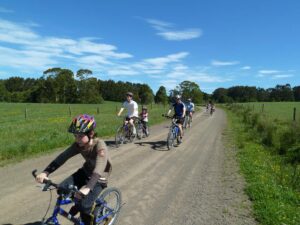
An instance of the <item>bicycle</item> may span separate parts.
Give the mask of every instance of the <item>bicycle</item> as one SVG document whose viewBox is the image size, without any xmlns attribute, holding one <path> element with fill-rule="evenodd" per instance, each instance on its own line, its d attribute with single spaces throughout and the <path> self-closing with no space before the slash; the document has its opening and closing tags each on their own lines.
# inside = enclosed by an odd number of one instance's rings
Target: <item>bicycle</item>
<svg viewBox="0 0 300 225">
<path fill-rule="evenodd" d="M 177 122 L 177 118 L 168 116 L 166 115 L 162 115 L 162 116 L 167 118 L 172 119 L 172 123 L 170 127 L 167 139 L 167 147 L 169 151 L 173 146 L 174 148 L 174 141 L 177 140 L 177 144 L 181 143 L 180 142 L 180 130 L 178 124 L 175 122 Z"/>
<path fill-rule="evenodd" d="M 50 197 L 49 206 L 45 215 L 41 222 L 41 225 L 60 225 L 57 215 L 61 215 L 76 225 L 85 225 L 76 215 L 78 211 L 74 203 L 76 202 L 75 193 L 79 191 L 75 185 L 70 185 L 67 190 L 58 191 L 58 197 L 52 215 L 46 221 L 45 218 L 51 205 L 52 195 L 52 190 L 55 189 L 59 190 L 58 184 L 54 183 L 50 180 L 43 180 L 45 185 L 41 191 L 50 191 Z M 121 192 L 117 188 L 113 187 L 109 187 L 104 189 L 96 200 L 95 202 L 96 206 L 93 212 L 95 218 L 93 222 L 97 225 L 111 225 L 116 224 L 119 214 L 121 207 L 122 198 L 121 197 Z M 74 204 L 71 208 L 69 212 L 66 211 L 60 206 Z M 33 170 L 32 175 L 36 178 L 36 174 L 37 170 Z M 112 196 L 115 198 L 112 202 L 110 196 Z M 114 202 L 115 199 L 115 204 L 111 206 L 110 203 Z"/>
<path fill-rule="evenodd" d="M 139 118 L 137 118 L 136 123 L 137 137 L 139 140 L 142 139 L 143 136 L 148 137 L 149 135 L 149 130 L 148 126 L 146 126 L 144 125 L 142 120 Z"/>
<path fill-rule="evenodd" d="M 116 147 L 118 147 L 122 144 L 129 142 L 130 144 L 135 139 L 136 135 L 133 134 L 133 130 L 131 125 L 130 125 L 128 121 L 124 122 L 122 126 L 118 127 L 116 132 L 115 139 L 115 143 Z M 135 125 L 135 122 L 134 123 Z"/>
</svg>

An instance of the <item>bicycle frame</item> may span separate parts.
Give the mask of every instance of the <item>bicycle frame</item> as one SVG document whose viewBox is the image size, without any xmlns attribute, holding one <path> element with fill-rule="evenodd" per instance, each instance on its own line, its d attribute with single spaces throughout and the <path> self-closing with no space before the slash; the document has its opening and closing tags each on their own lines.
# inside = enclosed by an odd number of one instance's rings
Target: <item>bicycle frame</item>
<svg viewBox="0 0 300 225">
<path fill-rule="evenodd" d="M 174 139 L 177 138 L 180 131 L 178 124 L 176 124 L 176 119 L 173 119 L 172 121 L 171 132 L 173 133 Z"/>
<path fill-rule="evenodd" d="M 78 225 L 85 225 L 84 223 L 79 220 L 79 219 L 67 212 L 62 208 L 60 207 L 63 205 L 67 205 L 75 202 L 70 198 L 65 198 L 61 196 L 60 195 L 57 199 L 56 204 L 51 217 L 46 220 L 45 224 L 49 223 L 50 222 L 54 223 L 56 225 L 60 225 L 58 220 L 57 215 L 60 215 L 64 217 L 70 221 Z M 98 204 L 102 206 L 107 209 L 108 209 L 109 212 L 96 220 L 97 223 L 105 219 L 114 213 L 113 210 L 109 208 L 105 202 L 100 199 L 96 199 L 96 204 Z"/>
</svg>

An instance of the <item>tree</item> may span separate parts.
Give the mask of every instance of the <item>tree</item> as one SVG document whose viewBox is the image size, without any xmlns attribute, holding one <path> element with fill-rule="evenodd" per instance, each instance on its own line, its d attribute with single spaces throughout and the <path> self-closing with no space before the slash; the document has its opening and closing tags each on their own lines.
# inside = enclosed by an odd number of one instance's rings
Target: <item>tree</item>
<svg viewBox="0 0 300 225">
<path fill-rule="evenodd" d="M 295 101 L 300 101 L 300 86 L 296 86 L 293 88 L 293 92 Z"/>
<path fill-rule="evenodd" d="M 8 98 L 8 94 L 9 94 L 6 88 L 3 80 L 0 80 L 0 100 L 1 102 L 6 101 L 10 100 Z"/>
<path fill-rule="evenodd" d="M 72 71 L 68 69 L 55 68 L 51 68 L 43 72 L 44 76 L 43 78 L 48 80 L 48 85 L 52 86 L 51 87 L 52 94 L 55 100 L 55 102 L 64 103 L 70 103 L 77 102 L 77 94 L 76 85 L 73 72 Z M 43 86 L 42 89 L 44 88 Z"/>
<path fill-rule="evenodd" d="M 214 101 L 221 103 L 223 103 L 227 102 L 228 98 L 227 93 L 228 93 L 227 89 L 223 88 L 218 88 L 215 90 L 214 91 L 212 95 L 212 99 L 213 97 Z"/>
<path fill-rule="evenodd" d="M 159 103 L 164 104 L 164 105 L 168 103 L 168 98 L 167 94 L 166 89 L 164 86 L 160 86 L 158 91 L 157 92 L 155 96 L 155 103 Z"/>
<path fill-rule="evenodd" d="M 140 85 L 138 93 L 139 98 L 141 103 L 144 104 L 149 104 L 153 102 L 154 98 L 153 92 L 151 88 L 146 84 L 141 84 L 143 85 Z"/>
</svg>

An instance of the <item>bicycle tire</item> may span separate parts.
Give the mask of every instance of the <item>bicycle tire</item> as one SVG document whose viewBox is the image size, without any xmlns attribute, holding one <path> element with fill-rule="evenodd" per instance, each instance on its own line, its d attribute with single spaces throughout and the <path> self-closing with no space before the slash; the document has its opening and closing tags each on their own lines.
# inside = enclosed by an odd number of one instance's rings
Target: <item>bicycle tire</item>
<svg viewBox="0 0 300 225">
<path fill-rule="evenodd" d="M 174 135 L 171 129 L 169 133 L 168 132 L 167 142 L 167 146 L 168 150 L 171 150 L 174 145 L 174 139 L 175 141 Z"/>
<path fill-rule="evenodd" d="M 136 132 L 137 137 L 139 140 L 142 139 L 143 133 L 143 125 L 139 123 L 137 127 Z"/>
<path fill-rule="evenodd" d="M 123 144 L 123 143 L 125 139 L 124 130 L 123 131 L 123 126 L 120 126 L 117 130 L 115 137 L 115 144 L 117 148 L 122 144 Z"/>
<path fill-rule="evenodd" d="M 115 212 L 112 217 L 108 217 L 107 219 L 100 221 L 97 223 L 96 221 L 104 215 L 106 215 L 107 212 L 108 214 L 108 209 L 104 207 L 101 204 L 97 206 L 96 207 L 94 211 L 95 220 L 94 223 L 96 225 L 115 225 L 118 219 L 121 207 L 122 201 L 122 197 L 121 193 L 119 189 L 114 187 L 110 187 L 105 189 L 100 193 L 98 200 L 97 198 L 96 203 L 99 202 L 104 202 L 107 204 L 109 204 L 109 199 L 106 199 L 107 196 L 108 198 L 110 194 L 114 194 L 114 195 L 116 198 L 116 205 L 113 207 L 110 206 L 111 209 Z"/>
</svg>

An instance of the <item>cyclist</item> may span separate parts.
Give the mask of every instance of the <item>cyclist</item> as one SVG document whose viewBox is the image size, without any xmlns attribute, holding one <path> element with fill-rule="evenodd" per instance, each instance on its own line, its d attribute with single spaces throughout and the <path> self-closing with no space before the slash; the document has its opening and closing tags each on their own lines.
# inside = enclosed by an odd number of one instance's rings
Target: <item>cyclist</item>
<svg viewBox="0 0 300 225">
<path fill-rule="evenodd" d="M 189 115 L 192 122 L 192 118 L 194 110 L 194 103 L 193 103 L 191 98 L 188 98 L 188 101 L 186 105 L 186 115 Z"/>
<path fill-rule="evenodd" d="M 96 123 L 94 117 L 84 114 L 85 115 L 80 115 L 74 118 L 68 130 L 69 132 L 74 134 L 75 140 L 73 144 L 53 160 L 36 178 L 37 182 L 42 183 L 45 179 L 47 180 L 49 175 L 65 163 L 70 158 L 78 154 L 81 154 L 85 160 L 83 166 L 70 176 L 63 181 L 59 186 L 58 191 L 62 193 L 71 185 L 76 185 L 80 191 L 75 194 L 75 199 L 77 197 L 75 215 L 79 210 L 82 221 L 85 224 L 91 224 L 95 223 L 93 213 L 94 203 L 102 190 L 107 187 L 108 178 L 112 169 L 112 165 L 105 142 L 96 137 L 95 129 Z"/>
<path fill-rule="evenodd" d="M 136 129 L 134 125 L 134 119 L 138 117 L 138 105 L 133 99 L 133 93 L 131 92 L 127 92 L 126 95 L 126 100 L 123 104 L 121 109 L 120 110 L 117 115 L 120 116 L 124 109 L 125 107 L 127 110 L 127 115 L 125 119 L 125 123 L 127 123 L 129 122 L 133 130 L 132 129 L 134 137 L 136 134 Z"/>
<path fill-rule="evenodd" d="M 142 108 L 142 112 L 140 114 L 140 118 L 144 128 L 146 135 L 148 135 L 148 111 L 146 106 L 143 106 Z"/>
<path fill-rule="evenodd" d="M 177 122 L 180 132 L 180 138 L 179 143 L 183 142 L 182 141 L 183 129 L 182 129 L 184 121 L 186 109 L 184 104 L 181 100 L 181 96 L 180 95 L 176 95 L 175 97 L 175 101 L 176 101 L 169 110 L 167 114 L 169 116 L 172 110 L 173 107 L 175 113 L 173 117 L 177 119 L 176 124 Z"/>
</svg>

